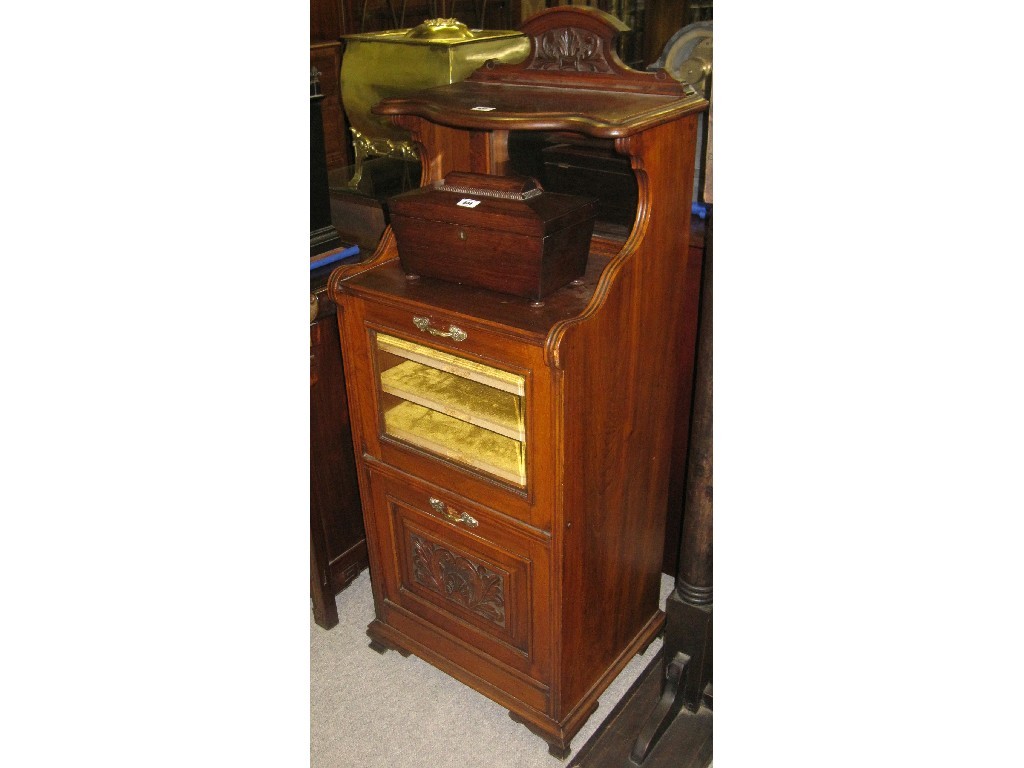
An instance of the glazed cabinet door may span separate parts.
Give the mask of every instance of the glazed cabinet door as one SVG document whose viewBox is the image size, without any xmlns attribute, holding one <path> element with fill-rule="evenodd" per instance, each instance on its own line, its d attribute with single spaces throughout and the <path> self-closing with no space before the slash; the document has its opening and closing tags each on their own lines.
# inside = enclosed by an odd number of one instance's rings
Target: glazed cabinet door
<svg viewBox="0 0 1024 768">
<path fill-rule="evenodd" d="M 537 708 L 544 709 L 550 672 L 549 584 L 550 544 L 545 535 L 523 526 L 516 526 L 491 509 L 424 482 L 372 465 L 368 472 L 371 487 L 373 527 L 382 571 L 376 575 L 382 590 L 383 618 L 391 626 L 498 687 L 508 686 Z"/>
<path fill-rule="evenodd" d="M 552 490 L 550 417 L 551 389 L 541 349 L 514 342 L 488 329 L 432 313 L 375 305 L 368 308 L 369 316 L 359 319 L 357 313 L 367 305 L 358 302 L 350 327 L 358 325 L 359 360 L 367 361 L 354 375 L 359 379 L 359 418 L 365 456 L 473 500 L 538 529 L 550 531 Z"/>
<path fill-rule="evenodd" d="M 465 469 L 522 488 L 526 488 L 525 376 L 511 372 L 388 334 L 376 333 L 374 340 L 381 420 L 383 435 L 453 462 Z"/>
</svg>

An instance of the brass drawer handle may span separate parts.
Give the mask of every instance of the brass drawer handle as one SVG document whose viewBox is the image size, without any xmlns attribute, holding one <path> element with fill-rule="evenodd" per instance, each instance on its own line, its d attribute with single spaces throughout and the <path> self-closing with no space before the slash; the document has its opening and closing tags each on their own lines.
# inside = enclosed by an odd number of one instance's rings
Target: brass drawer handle
<svg viewBox="0 0 1024 768">
<path fill-rule="evenodd" d="M 414 316 L 413 321 L 414 325 L 421 331 L 430 333 L 431 335 L 450 338 L 454 341 L 459 342 L 463 341 L 468 338 L 468 334 L 460 328 L 454 325 L 450 325 L 447 332 L 440 331 L 431 327 L 431 322 L 429 318 L 418 316 Z"/>
<path fill-rule="evenodd" d="M 463 512 L 456 514 L 448 510 L 444 502 L 431 496 L 429 503 L 433 509 L 447 520 L 454 523 L 462 523 L 469 527 L 474 528 L 479 525 L 478 521 L 467 513 Z"/>
</svg>

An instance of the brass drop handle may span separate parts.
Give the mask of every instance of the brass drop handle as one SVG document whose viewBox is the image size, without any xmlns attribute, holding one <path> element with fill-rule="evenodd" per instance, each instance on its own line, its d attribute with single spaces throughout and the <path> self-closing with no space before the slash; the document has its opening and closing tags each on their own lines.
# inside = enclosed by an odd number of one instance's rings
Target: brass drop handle
<svg viewBox="0 0 1024 768">
<path fill-rule="evenodd" d="M 474 528 L 479 525 L 478 521 L 467 513 L 463 512 L 456 514 L 448 510 L 444 502 L 437 498 L 431 497 L 428 502 L 434 510 L 448 521 L 455 523 L 462 523 L 469 527 Z"/>
<path fill-rule="evenodd" d="M 431 327 L 431 322 L 429 318 L 418 316 L 414 316 L 413 321 L 414 325 L 421 331 L 426 332 L 434 336 L 451 338 L 453 341 L 460 342 L 468 338 L 468 334 L 460 328 L 454 325 L 450 325 L 447 332 L 441 331 Z"/>
</svg>

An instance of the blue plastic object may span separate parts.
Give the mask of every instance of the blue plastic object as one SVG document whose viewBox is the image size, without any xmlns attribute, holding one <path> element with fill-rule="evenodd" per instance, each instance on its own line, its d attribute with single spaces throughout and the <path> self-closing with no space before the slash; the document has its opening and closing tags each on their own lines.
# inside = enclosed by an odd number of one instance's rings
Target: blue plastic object
<svg viewBox="0 0 1024 768">
<path fill-rule="evenodd" d="M 359 252 L 359 245 L 354 245 L 350 247 L 333 253 L 319 259 L 310 262 L 310 271 L 358 254 Z"/>
</svg>

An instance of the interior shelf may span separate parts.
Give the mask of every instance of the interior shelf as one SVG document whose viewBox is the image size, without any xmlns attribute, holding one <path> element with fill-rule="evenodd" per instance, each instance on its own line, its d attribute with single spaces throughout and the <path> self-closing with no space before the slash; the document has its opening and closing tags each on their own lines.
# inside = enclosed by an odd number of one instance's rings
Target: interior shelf
<svg viewBox="0 0 1024 768">
<path fill-rule="evenodd" d="M 524 447 L 523 443 L 489 430 L 408 401 L 402 401 L 384 413 L 386 432 L 411 444 L 524 487 L 526 482 Z"/>
<path fill-rule="evenodd" d="M 525 433 L 520 397 L 513 394 L 412 361 L 408 360 L 381 373 L 381 388 L 385 392 L 492 431 L 514 440 L 525 441 Z"/>
<path fill-rule="evenodd" d="M 521 396 L 525 394 L 525 383 L 523 377 L 470 360 L 384 334 L 377 334 L 377 345 L 379 349 L 416 362 L 516 395 Z"/>
<path fill-rule="evenodd" d="M 525 380 L 522 376 L 404 339 L 378 333 L 376 338 L 383 424 L 386 433 L 410 444 L 519 486 L 525 486 L 525 447 L 526 435 L 524 413 Z"/>
</svg>

